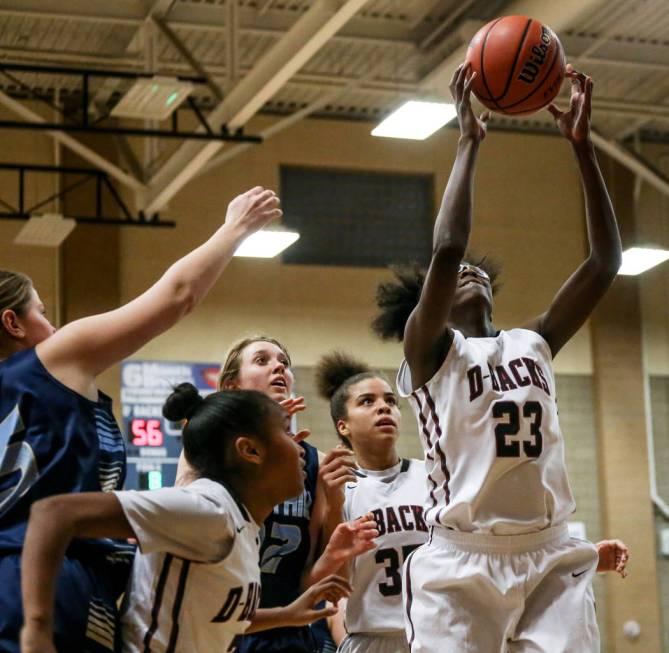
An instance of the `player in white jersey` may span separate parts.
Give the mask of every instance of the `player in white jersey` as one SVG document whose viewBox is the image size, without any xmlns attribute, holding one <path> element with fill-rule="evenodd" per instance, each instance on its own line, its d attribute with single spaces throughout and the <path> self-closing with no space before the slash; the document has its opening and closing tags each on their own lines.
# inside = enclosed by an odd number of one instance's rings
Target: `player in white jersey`
<svg viewBox="0 0 669 653">
<path fill-rule="evenodd" d="M 397 398 L 384 376 L 348 355 L 337 352 L 322 358 L 316 369 L 316 379 L 321 395 L 330 402 L 332 418 L 342 443 L 353 449 L 360 467 L 357 471 L 357 482 L 346 484 L 343 514 L 343 520 L 352 520 L 371 513 L 374 517 L 379 535 L 374 539 L 377 549 L 358 556 L 350 565 L 350 579 L 353 589 L 347 601 L 344 624 L 347 634 L 340 645 L 339 653 L 408 653 L 409 648 L 404 627 L 404 613 L 401 599 L 403 563 L 411 552 L 428 540 L 428 528 L 424 518 L 424 506 L 427 494 L 424 461 L 400 459 L 396 447 L 401 425 L 401 414 L 397 407 Z M 625 544 L 617 540 L 608 540 L 597 543 L 599 558 L 598 571 L 617 571 L 624 576 L 628 553 Z M 340 613 L 334 619 L 342 621 Z"/>
<path fill-rule="evenodd" d="M 485 116 L 477 120 L 470 107 L 470 89 L 474 74 L 463 65 L 455 73 L 450 87 L 456 102 L 461 132 L 456 158 L 435 225 L 432 261 L 409 312 L 389 287 L 378 296 L 384 312 L 376 324 L 380 332 L 395 333 L 404 341 L 405 359 L 398 376 L 399 393 L 409 396 L 418 420 L 429 479 L 425 518 L 431 529 L 430 542 L 413 553 L 406 561 L 404 586 L 408 637 L 412 653 L 454 651 L 472 653 L 586 653 L 600 650 L 590 579 L 596 569 L 597 555 L 593 544 L 569 537 L 565 520 L 575 506 L 566 476 L 551 360 L 585 321 L 614 278 L 621 262 L 621 245 L 615 218 L 590 139 L 589 124 L 592 81 L 567 67 L 572 83 L 571 107 L 566 113 L 550 107 L 561 133 L 571 142 L 579 167 L 585 197 L 590 254 L 564 285 L 545 312 L 522 328 L 498 332 L 492 325 L 492 294 L 494 278 L 481 267 L 462 262 L 470 232 L 474 169 L 477 152 L 486 132 Z M 527 256 L 527 274 L 540 261 Z"/>
<path fill-rule="evenodd" d="M 339 653 L 405 653 L 408 649 L 403 620 L 401 571 L 405 558 L 428 538 L 427 526 L 423 518 L 423 507 L 425 496 L 425 471 L 421 461 L 400 459 L 396 447 L 401 421 L 401 416 L 394 391 L 383 375 L 345 354 L 335 353 L 322 358 L 317 367 L 317 382 L 321 395 L 330 402 L 331 414 L 338 435 L 343 443 L 354 451 L 358 465 L 357 483 L 346 483 L 343 511 L 343 520 L 356 519 L 371 513 L 374 517 L 379 534 L 375 539 L 376 549 L 362 554 L 350 562 L 350 579 L 353 589 L 346 606 L 345 624 L 348 635 L 338 649 Z"/>
<path fill-rule="evenodd" d="M 185 487 L 138 492 L 86 493 L 57 496 L 35 503 L 29 524 L 22 562 L 24 609 L 30 621 L 22 634 L 22 652 L 52 653 L 53 585 L 64 553 L 73 537 L 136 537 L 139 547 L 123 606 L 121 650 L 127 653 L 150 651 L 157 653 L 205 653 L 228 650 L 236 634 L 242 633 L 252 621 L 260 596 L 260 573 L 258 563 L 259 525 L 276 504 L 300 492 L 304 482 L 304 462 L 300 447 L 287 432 L 286 412 L 274 401 L 258 391 L 223 391 L 202 398 L 192 384 L 180 384 L 168 399 L 163 414 L 173 421 L 187 420 L 183 433 L 185 456 L 198 477 Z M 265 624 L 253 623 L 256 628 L 309 623 L 314 617 L 313 605 L 326 598 L 337 600 L 350 592 L 347 581 L 331 576 L 313 587 L 295 603 L 291 622 L 277 622 L 267 610 Z M 282 609 L 280 618 L 285 619 L 288 611 Z"/>
</svg>

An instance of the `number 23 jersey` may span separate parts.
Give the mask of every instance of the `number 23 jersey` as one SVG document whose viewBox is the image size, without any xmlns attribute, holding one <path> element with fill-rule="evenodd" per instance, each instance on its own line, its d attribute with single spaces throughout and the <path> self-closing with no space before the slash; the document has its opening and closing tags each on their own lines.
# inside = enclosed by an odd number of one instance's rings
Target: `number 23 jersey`
<svg viewBox="0 0 669 653">
<path fill-rule="evenodd" d="M 523 328 L 499 332 L 496 337 L 467 338 L 454 329 L 452 345 L 440 369 L 425 385 L 413 390 L 407 361 L 400 366 L 397 383 L 400 394 L 408 398 L 417 417 L 420 437 L 423 446 L 428 481 L 425 520 L 430 525 L 445 526 L 459 531 L 509 535 L 535 532 L 563 522 L 576 507 L 567 479 L 562 435 L 559 426 L 550 348 L 545 340 L 535 332 Z"/>
<path fill-rule="evenodd" d="M 423 517 L 423 507 L 426 492 L 424 467 L 422 461 L 405 459 L 393 467 L 382 471 L 371 471 L 362 469 L 356 472 L 359 477 L 357 484 L 347 484 L 345 491 L 344 519 L 349 521 L 371 512 L 375 517 L 380 535 L 375 540 L 377 548 L 362 554 L 353 560 L 351 583 L 354 589 L 347 603 L 345 622 L 348 633 L 386 633 L 404 630 L 402 603 L 402 566 L 408 554 L 427 540 L 428 529 Z"/>
</svg>

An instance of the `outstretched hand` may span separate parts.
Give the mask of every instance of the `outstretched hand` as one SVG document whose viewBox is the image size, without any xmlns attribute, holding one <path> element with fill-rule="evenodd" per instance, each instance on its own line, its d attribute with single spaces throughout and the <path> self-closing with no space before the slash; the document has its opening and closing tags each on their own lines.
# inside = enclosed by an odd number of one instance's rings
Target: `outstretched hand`
<svg viewBox="0 0 669 653">
<path fill-rule="evenodd" d="M 342 598 L 348 597 L 353 590 L 347 580 L 338 576 L 331 575 L 315 583 L 286 608 L 289 615 L 289 620 L 292 626 L 301 626 L 308 625 L 320 619 L 330 617 L 337 613 L 337 603 Z M 314 606 L 325 600 L 332 604 L 317 610 Z"/>
<path fill-rule="evenodd" d="M 328 551 L 342 564 L 366 552 L 375 549 L 376 545 L 373 540 L 380 535 L 373 515 L 369 513 L 349 522 L 340 523 L 332 534 L 327 546 Z"/>
<path fill-rule="evenodd" d="M 353 470 L 356 469 L 356 462 L 352 451 L 343 445 L 339 445 L 325 455 L 319 466 L 318 476 L 324 492 L 329 509 L 341 508 L 344 503 L 344 487 L 347 482 L 354 483 L 358 480 Z"/>
<path fill-rule="evenodd" d="M 629 559 L 629 550 L 625 543 L 617 539 L 612 540 L 605 540 L 597 543 L 596 546 L 599 557 L 597 568 L 597 572 L 612 571 L 618 572 L 623 579 L 627 576 L 626 565 Z"/>
<path fill-rule="evenodd" d="M 286 412 L 288 416 L 289 430 L 290 428 L 290 417 L 296 413 L 304 411 L 306 407 L 305 401 L 303 396 L 297 397 L 290 397 L 279 402 L 281 406 Z M 303 429 L 295 433 L 290 433 L 294 440 L 298 443 L 310 436 L 311 432 L 309 429 Z"/>
<path fill-rule="evenodd" d="M 572 143 L 582 143 L 588 140 L 590 136 L 590 123 L 593 82 L 591 78 L 575 70 L 569 63 L 566 69 L 566 76 L 571 79 L 571 92 L 570 105 L 568 111 L 562 111 L 554 104 L 550 104 L 547 108 L 552 115 L 560 132 Z"/>
<path fill-rule="evenodd" d="M 240 228 L 245 232 L 250 234 L 259 230 L 270 221 L 281 217 L 280 201 L 274 191 L 257 186 L 236 197 L 229 203 L 225 220 L 226 225 Z"/>
<path fill-rule="evenodd" d="M 487 122 L 491 113 L 485 110 L 478 119 L 471 108 L 471 87 L 478 73 L 471 71 L 471 63 L 462 63 L 455 71 L 449 85 L 450 92 L 454 98 L 462 137 L 469 138 L 479 142 L 485 138 L 487 131 Z"/>
</svg>

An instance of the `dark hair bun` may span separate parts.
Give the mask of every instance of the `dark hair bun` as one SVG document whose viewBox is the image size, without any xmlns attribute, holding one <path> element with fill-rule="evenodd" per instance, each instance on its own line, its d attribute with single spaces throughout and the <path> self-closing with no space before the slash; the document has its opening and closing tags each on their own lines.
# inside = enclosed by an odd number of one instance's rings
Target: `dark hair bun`
<svg viewBox="0 0 669 653">
<path fill-rule="evenodd" d="M 334 351 L 322 357 L 316 367 L 316 383 L 318 391 L 321 396 L 329 401 L 345 381 L 352 377 L 362 373 L 370 372 L 369 366 L 346 353 L 339 351 Z"/>
<path fill-rule="evenodd" d="M 178 422 L 191 417 L 204 399 L 199 393 L 196 387 L 190 383 L 182 383 L 175 387 L 173 391 L 168 397 L 163 406 L 162 413 L 164 417 L 172 421 Z"/>
</svg>

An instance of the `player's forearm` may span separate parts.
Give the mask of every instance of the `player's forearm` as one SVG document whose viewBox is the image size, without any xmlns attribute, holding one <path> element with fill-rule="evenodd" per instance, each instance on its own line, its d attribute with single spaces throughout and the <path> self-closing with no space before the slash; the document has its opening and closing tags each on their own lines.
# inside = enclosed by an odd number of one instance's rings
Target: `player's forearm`
<svg viewBox="0 0 669 653">
<path fill-rule="evenodd" d="M 235 251 L 249 233 L 239 225 L 223 225 L 203 244 L 172 265 L 154 287 L 155 291 L 159 292 L 166 302 L 175 304 L 180 315 L 190 312 L 210 290 L 232 258 Z"/>
<path fill-rule="evenodd" d="M 253 619 L 249 627 L 245 632 L 250 634 L 251 633 L 277 628 L 288 627 L 295 625 L 292 619 L 293 615 L 289 607 L 270 608 L 261 608 L 256 611 Z"/>
<path fill-rule="evenodd" d="M 585 197 L 586 209 L 587 227 L 590 250 L 590 257 L 597 266 L 608 271 L 614 277 L 621 263 L 622 253 L 621 241 L 615 214 L 597 159 L 594 147 L 591 140 L 572 144 L 578 164 Z"/>
<path fill-rule="evenodd" d="M 21 578 L 24 619 L 26 624 L 38 624 L 43 628 L 52 631 L 53 627 L 56 578 L 66 551 L 73 537 L 74 529 L 73 517 L 60 507 L 59 496 L 35 502 L 32 507 L 21 560 Z"/>
<path fill-rule="evenodd" d="M 346 568 L 346 564 L 349 558 L 330 548 L 326 547 L 322 554 L 310 568 L 306 570 L 302 578 L 302 585 L 303 589 L 307 589 L 319 581 L 331 575 L 341 575 L 347 577 Z"/>
<path fill-rule="evenodd" d="M 445 249 L 453 249 L 464 253 L 466 249 L 471 228 L 471 218 L 473 203 L 473 185 L 476 159 L 478 151 L 479 142 L 471 138 L 461 137 L 458 143 L 456 158 L 446 187 L 439 212 L 436 219 L 433 237 L 433 252 Z"/>
</svg>

